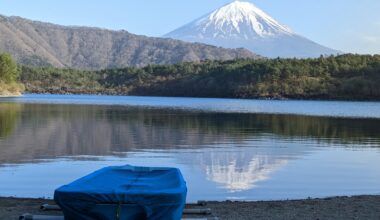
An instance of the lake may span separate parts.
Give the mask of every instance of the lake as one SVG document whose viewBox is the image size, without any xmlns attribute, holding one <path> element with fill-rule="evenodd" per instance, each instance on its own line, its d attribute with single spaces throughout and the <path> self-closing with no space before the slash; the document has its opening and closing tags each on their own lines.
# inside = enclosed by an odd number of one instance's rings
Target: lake
<svg viewBox="0 0 380 220">
<path fill-rule="evenodd" d="M 180 168 L 188 184 L 188 201 L 205 200 L 270 200 L 347 195 L 380 194 L 380 102 L 291 101 L 146 97 L 88 96 L 74 95 L 26 95 L 19 98 L 0 98 L 0 196 L 33 197 L 53 197 L 54 189 L 105 166 L 116 165 L 168 166 Z"/>
</svg>

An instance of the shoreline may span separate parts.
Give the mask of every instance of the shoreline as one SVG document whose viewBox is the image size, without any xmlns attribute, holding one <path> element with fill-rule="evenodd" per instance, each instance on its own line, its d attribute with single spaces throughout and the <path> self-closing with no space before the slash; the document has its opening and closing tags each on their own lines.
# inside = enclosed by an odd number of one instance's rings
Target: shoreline
<svg viewBox="0 0 380 220">
<path fill-rule="evenodd" d="M 247 202 L 241 201 L 227 201 L 221 202 L 211 201 L 203 208 L 211 208 L 213 216 L 219 217 L 220 220 L 249 220 L 253 219 L 257 220 L 266 219 L 276 220 L 285 219 L 292 219 L 296 220 L 307 219 L 332 219 L 336 220 L 357 219 L 376 220 L 380 219 L 380 195 L 363 195 L 349 197 L 345 196 L 341 197 L 333 197 L 317 199 L 292 200 Z M 0 219 L 18 219 L 19 215 L 26 213 L 39 214 L 61 215 L 63 213 L 57 212 L 43 212 L 39 211 L 40 205 L 47 203 L 54 204 L 53 200 L 47 199 L 13 198 L 11 197 L 0 197 Z"/>
<path fill-rule="evenodd" d="M 195 98 L 228 99 L 254 100 L 263 100 L 286 101 L 331 101 L 354 102 L 380 102 L 380 98 L 362 98 L 358 99 L 352 98 L 353 99 L 348 98 L 336 97 L 306 97 L 302 96 L 298 97 L 274 97 L 270 96 L 266 97 L 262 96 L 242 97 L 236 96 L 185 96 L 175 95 L 171 96 L 165 95 L 144 94 L 126 93 L 117 93 L 104 91 L 98 92 L 77 92 L 73 91 L 69 92 L 65 91 L 52 92 L 44 91 L 45 92 L 31 90 L 33 91 L 26 91 L 22 94 L 51 95 L 83 95 L 106 96 L 128 96 L 151 97 L 160 97 L 183 98 Z"/>
<path fill-rule="evenodd" d="M 21 93 L 1 93 L 0 91 L 0 98 L 12 98 L 21 97 L 24 95 Z"/>
<path fill-rule="evenodd" d="M 243 100 L 267 101 L 299 101 L 322 102 L 356 102 L 360 103 L 367 102 L 373 102 L 375 103 L 380 102 L 380 99 L 338 99 L 330 98 L 332 99 L 326 98 L 327 99 L 319 98 L 288 98 L 282 97 L 284 98 L 256 97 L 249 97 L 251 98 L 243 97 L 224 97 L 212 96 L 208 97 L 198 96 L 170 96 L 148 95 L 141 95 L 127 94 L 119 93 L 121 94 L 105 93 L 66 93 L 32 92 L 25 92 L 18 95 L 4 96 L 0 95 L 0 98 L 21 97 L 27 95 L 46 95 L 69 96 L 99 96 L 122 97 L 143 97 L 166 98 L 177 98 L 200 99 L 220 99 Z"/>
<path fill-rule="evenodd" d="M 0 95 L 0 98 L 15 98 L 22 97 L 22 95 L 12 95 L 6 96 Z"/>
</svg>

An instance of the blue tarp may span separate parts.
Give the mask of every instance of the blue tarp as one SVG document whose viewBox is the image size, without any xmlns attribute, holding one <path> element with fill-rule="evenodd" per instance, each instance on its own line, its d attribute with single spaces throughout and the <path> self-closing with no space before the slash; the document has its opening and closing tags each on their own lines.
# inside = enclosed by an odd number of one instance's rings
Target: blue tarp
<svg viewBox="0 0 380 220">
<path fill-rule="evenodd" d="M 185 205 L 187 189 L 186 184 L 179 169 L 173 168 L 158 168 L 136 167 L 128 166 L 122 166 L 106 167 L 80 179 L 72 183 L 61 187 L 56 190 L 54 196 L 55 202 L 62 208 L 66 220 L 113 220 L 117 219 L 130 220 L 177 220 L 181 219 L 183 209 Z"/>
</svg>

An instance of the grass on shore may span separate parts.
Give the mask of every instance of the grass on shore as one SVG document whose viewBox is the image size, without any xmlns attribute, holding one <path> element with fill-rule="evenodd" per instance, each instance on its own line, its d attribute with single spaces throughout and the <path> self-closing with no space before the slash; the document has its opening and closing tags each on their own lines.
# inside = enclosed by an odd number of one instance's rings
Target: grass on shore
<svg viewBox="0 0 380 220">
<path fill-rule="evenodd" d="M 0 96 L 19 96 L 24 92 L 25 88 L 23 84 L 15 82 L 9 83 L 5 83 L 2 81 L 0 81 Z"/>
</svg>

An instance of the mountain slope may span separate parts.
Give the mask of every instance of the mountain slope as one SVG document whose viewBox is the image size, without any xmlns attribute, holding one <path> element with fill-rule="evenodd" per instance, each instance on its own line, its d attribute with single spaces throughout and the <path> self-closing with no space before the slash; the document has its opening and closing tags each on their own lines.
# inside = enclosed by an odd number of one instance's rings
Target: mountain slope
<svg viewBox="0 0 380 220">
<path fill-rule="evenodd" d="M 165 37 L 192 42 L 200 42 L 228 48 L 237 48 L 244 47 L 261 55 L 269 57 L 297 57 L 301 58 L 308 57 L 317 57 L 321 55 L 333 54 L 337 54 L 338 51 L 322 46 L 295 33 L 287 27 L 282 25 L 253 4 L 248 2 L 234 1 L 196 20 L 165 35 Z"/>
<path fill-rule="evenodd" d="M 69 27 L 40 22 L 33 21 L 17 17 L 10 17 L 0 16 L 0 52 L 8 52 L 20 63 L 41 66 L 51 65 L 57 67 L 67 67 L 83 69 L 98 69 L 131 66 L 144 66 L 148 64 L 168 64 L 177 63 L 185 61 L 216 60 L 226 60 L 245 57 L 254 58 L 258 56 L 244 49 L 225 49 L 198 43 L 188 43 L 177 40 L 158 38 L 154 38 L 136 35 L 123 31 L 114 31 L 97 28 L 85 27 Z"/>
</svg>

